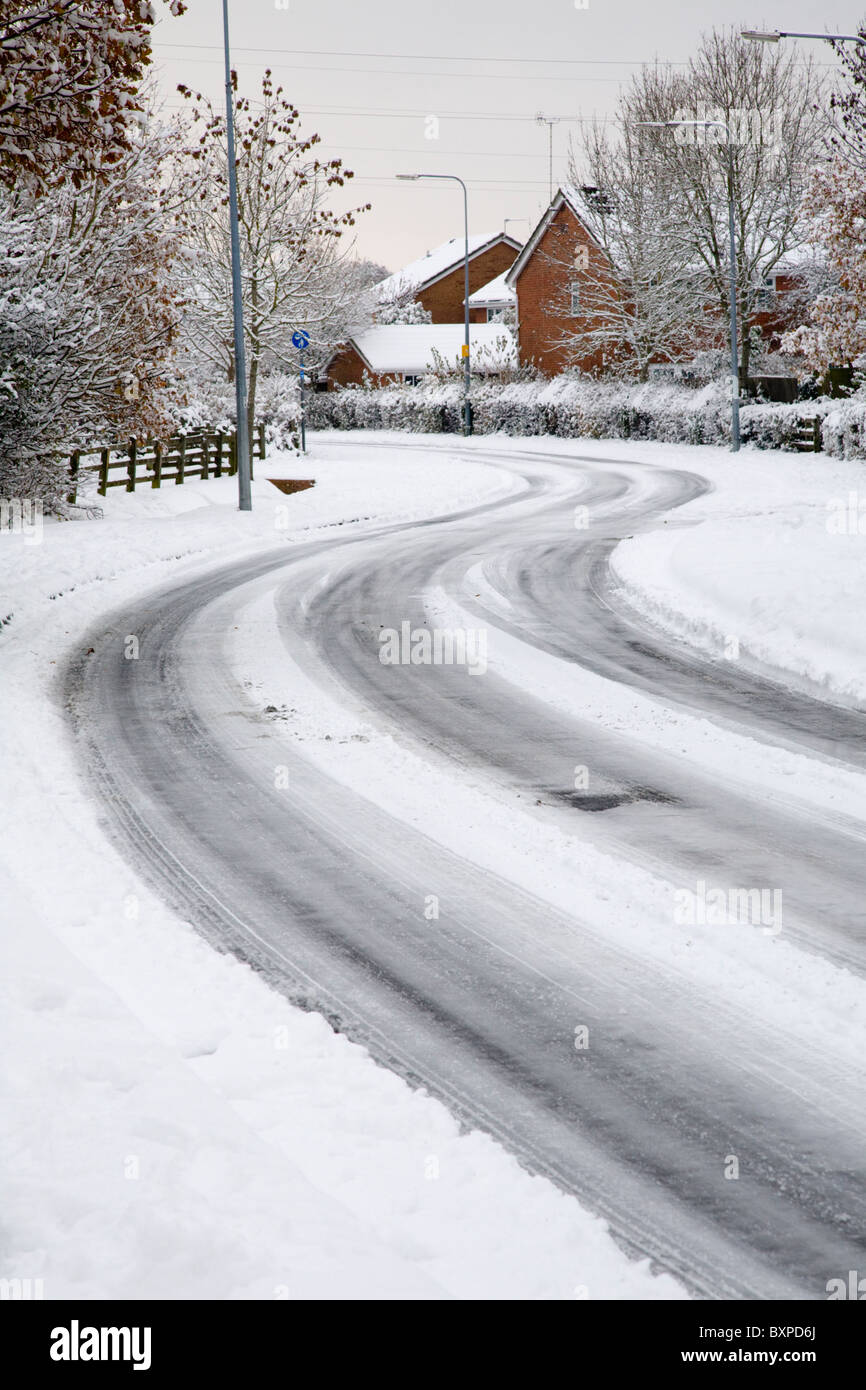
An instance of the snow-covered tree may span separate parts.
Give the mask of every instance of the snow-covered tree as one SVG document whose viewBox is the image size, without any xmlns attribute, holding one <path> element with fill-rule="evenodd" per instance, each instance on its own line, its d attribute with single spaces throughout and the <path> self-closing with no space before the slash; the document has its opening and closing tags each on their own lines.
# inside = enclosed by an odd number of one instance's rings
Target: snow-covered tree
<svg viewBox="0 0 866 1390">
<path fill-rule="evenodd" d="M 822 372 L 834 365 L 849 365 L 866 355 L 866 111 L 866 56 L 863 45 L 836 45 L 843 67 L 844 81 L 831 97 L 831 110 L 835 118 L 828 157 L 810 171 L 803 207 L 813 241 L 823 257 L 823 276 L 813 276 L 804 286 L 814 289 L 799 326 L 783 338 L 783 350 L 799 353 L 806 367 Z M 866 38 L 866 25 L 858 31 Z"/>
<path fill-rule="evenodd" d="M 846 155 L 837 152 L 826 165 L 813 170 L 803 209 L 811 217 L 814 240 L 824 249 L 827 266 L 835 281 L 816 294 L 808 308 L 808 322 L 785 335 L 782 341 L 783 350 L 801 355 L 807 367 L 822 372 L 832 365 L 849 365 L 866 353 L 866 191 L 863 173 Z"/>
<path fill-rule="evenodd" d="M 643 129 L 641 144 L 654 180 L 659 180 L 677 213 L 679 231 L 695 263 L 705 273 L 716 313 L 727 330 L 729 315 L 728 197 L 733 194 L 737 248 L 737 293 L 739 322 L 746 325 L 762 307 L 766 278 L 786 255 L 805 245 L 810 231 L 801 211 L 808 170 L 823 150 L 829 122 L 819 99 L 820 85 L 810 58 L 795 46 L 744 43 L 735 29 L 704 34 L 697 52 L 683 69 L 644 67 L 623 95 L 620 112 L 622 123 L 634 128 L 639 121 L 708 120 L 725 122 L 730 130 L 734 170 L 730 171 L 726 131 L 715 128 Z M 740 380 L 748 378 L 751 349 L 750 334 L 741 336 Z"/>
<path fill-rule="evenodd" d="M 356 273 L 361 284 L 371 287 L 379 284 L 390 275 L 389 270 L 381 264 L 368 259 L 361 259 L 356 262 Z"/>
<path fill-rule="evenodd" d="M 432 313 L 424 308 L 422 304 L 414 298 L 411 291 L 379 302 L 375 308 L 375 322 L 381 325 L 391 325 L 396 324 L 413 325 L 432 324 Z"/>
<path fill-rule="evenodd" d="M 262 101 L 255 106 L 245 97 L 236 101 L 236 159 L 248 381 L 247 412 L 250 430 L 254 425 L 256 393 L 260 373 L 295 365 L 298 357 L 290 341 L 295 328 L 306 328 L 312 341 L 307 360 L 311 368 L 326 357 L 330 348 L 358 327 L 365 314 L 365 282 L 342 239 L 364 207 L 338 214 L 327 207 L 328 196 L 354 175 L 337 159 L 321 162 L 313 153 L 320 137 L 301 135 L 298 112 L 267 72 L 262 81 Z M 201 134 L 194 153 L 205 172 L 204 190 L 189 215 L 188 284 L 190 302 L 185 319 L 185 339 L 191 363 L 234 380 L 227 157 L 224 116 L 199 96 L 195 98 L 195 123 Z M 179 89 L 191 99 L 189 88 Z"/>
<path fill-rule="evenodd" d="M 157 8 L 154 0 L 4 0 L 0 12 L 0 182 L 34 191 L 58 182 L 80 183 L 115 160 L 129 147 L 133 126 L 130 117 L 140 110 L 138 95 L 144 72 L 151 59 L 150 39 Z M 184 0 L 165 0 L 174 16 L 184 12 Z"/>
<path fill-rule="evenodd" d="M 610 127 L 593 124 L 584 135 L 580 157 L 581 173 L 591 181 L 578 190 L 578 155 L 571 153 L 570 174 L 581 217 L 595 244 L 580 248 L 577 258 L 557 267 L 553 282 L 565 287 L 550 306 L 556 321 L 570 320 L 570 327 L 561 331 L 557 340 L 575 364 L 588 359 L 604 360 L 606 371 L 645 380 L 652 361 L 683 361 L 713 335 L 708 319 L 706 278 L 697 266 L 689 239 L 682 236 L 677 204 L 651 151 L 648 156 L 638 131 L 625 122 L 615 134 Z M 575 306 L 564 301 L 574 293 L 579 301 Z"/>
<path fill-rule="evenodd" d="M 179 323 L 178 288 L 170 273 L 177 248 L 178 190 L 162 178 L 173 135 L 151 132 L 134 139 L 119 160 L 75 188 L 70 182 L 54 189 L 50 198 L 3 190 L 0 199 L 0 387 L 0 496 L 40 497 L 50 504 L 59 504 L 67 487 L 66 468 L 71 449 L 159 431 L 165 421 L 165 398 L 171 374 L 172 345 Z"/>
</svg>

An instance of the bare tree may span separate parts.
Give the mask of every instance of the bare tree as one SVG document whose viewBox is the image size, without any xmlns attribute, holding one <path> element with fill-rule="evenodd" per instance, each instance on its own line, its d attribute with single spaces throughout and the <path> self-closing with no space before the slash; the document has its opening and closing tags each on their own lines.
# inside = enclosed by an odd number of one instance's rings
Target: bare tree
<svg viewBox="0 0 866 1390">
<path fill-rule="evenodd" d="M 813 291 L 795 329 L 783 338 L 783 349 L 799 353 L 806 368 L 822 372 L 833 366 L 850 366 L 866 355 L 866 246 L 863 241 L 866 224 L 866 193 L 863 186 L 866 167 L 866 53 L 863 45 L 835 45 L 842 62 L 843 80 L 831 98 L 830 108 L 834 119 L 830 157 L 811 171 L 803 210 L 810 219 L 812 236 L 824 259 L 824 274 L 812 285 Z M 866 26 L 861 25 L 859 32 L 866 39 Z"/>
<path fill-rule="evenodd" d="M 809 169 L 824 148 L 828 131 L 827 113 L 820 103 L 820 83 L 810 59 L 797 50 L 744 42 L 733 29 L 705 34 L 697 52 L 682 72 L 662 67 L 643 68 L 624 95 L 621 110 L 622 124 L 634 127 L 641 121 L 697 120 L 723 122 L 730 134 L 731 166 L 726 131 L 716 128 L 644 129 L 641 142 L 654 178 L 662 180 L 678 219 L 680 239 L 704 273 L 719 318 L 727 326 L 729 314 L 728 198 L 733 197 L 737 248 L 737 303 L 739 319 L 745 327 L 765 305 L 767 277 L 785 256 L 805 244 L 809 231 L 801 208 Z M 739 372 L 743 383 L 747 380 L 751 348 L 750 333 L 742 332 Z"/>
<path fill-rule="evenodd" d="M 237 165 L 242 278 L 248 367 L 247 412 L 250 431 L 254 425 L 256 390 L 260 372 L 296 361 L 290 338 L 295 328 L 307 328 L 312 340 L 309 362 L 314 367 L 332 344 L 351 333 L 362 310 L 365 275 L 340 239 L 365 207 L 338 214 L 327 208 L 329 194 L 353 176 L 338 159 L 321 162 L 312 153 L 320 137 L 300 135 L 298 111 L 273 84 L 269 70 L 262 80 L 262 101 L 254 108 L 246 97 L 237 101 Z M 224 117 L 198 96 L 195 119 L 202 131 L 195 155 L 206 170 L 205 188 L 189 216 L 189 308 L 184 329 L 189 350 L 233 381 L 234 373 L 228 188 Z"/>
<path fill-rule="evenodd" d="M 571 318 L 572 326 L 561 331 L 559 341 L 574 362 L 602 358 L 607 370 L 645 380 L 651 362 L 677 362 L 691 356 L 702 343 L 698 329 L 707 318 L 705 277 L 697 271 L 690 241 L 682 236 L 677 206 L 654 152 L 646 152 L 639 132 L 625 122 L 616 132 L 597 123 L 586 130 L 579 159 L 573 150 L 569 164 L 573 198 L 595 245 L 581 247 L 572 263 L 560 265 L 554 280 L 565 287 L 550 307 L 557 322 Z M 582 175 L 591 181 L 578 188 Z M 712 333 L 708 325 L 703 336 L 708 339 Z"/>
</svg>

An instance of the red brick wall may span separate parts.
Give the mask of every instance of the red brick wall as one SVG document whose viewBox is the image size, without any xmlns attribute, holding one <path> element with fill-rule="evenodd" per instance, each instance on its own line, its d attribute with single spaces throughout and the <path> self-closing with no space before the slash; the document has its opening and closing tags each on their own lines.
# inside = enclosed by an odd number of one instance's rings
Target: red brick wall
<svg viewBox="0 0 866 1390">
<path fill-rule="evenodd" d="M 603 366 L 600 352 L 578 362 L 570 362 L 566 349 L 556 344 L 561 332 L 573 330 L 577 321 L 568 314 L 568 286 L 571 281 L 580 282 L 583 271 L 574 266 L 575 254 L 579 247 L 586 247 L 594 277 L 608 272 L 607 260 L 565 203 L 545 231 L 516 282 L 518 301 L 518 345 L 521 364 L 534 364 L 547 375 L 554 375 L 573 365 L 585 371 L 599 371 Z"/>
<path fill-rule="evenodd" d="M 393 384 L 401 378 L 397 375 L 378 375 L 369 371 L 360 355 L 352 345 L 346 345 L 338 350 L 328 367 L 326 373 L 327 389 L 332 390 L 349 385 L 362 385 L 366 372 L 373 385 Z"/>
<path fill-rule="evenodd" d="M 362 384 L 365 368 L 363 360 L 353 346 L 347 345 L 338 350 L 327 369 L 326 376 L 329 390 L 352 384 Z"/>
<path fill-rule="evenodd" d="M 417 296 L 418 301 L 432 314 L 432 323 L 462 323 L 464 319 L 464 266 L 462 261 L 455 269 Z M 470 295 L 510 268 L 518 253 L 508 243 L 500 242 L 470 261 L 469 272 Z M 486 321 L 486 317 L 474 321 Z"/>
<path fill-rule="evenodd" d="M 778 350 L 780 334 L 798 326 L 803 320 L 802 303 L 797 291 L 801 288 L 794 276 L 779 274 L 776 278 L 776 293 L 767 309 L 758 312 L 750 322 L 760 327 L 764 339 L 771 350 Z"/>
</svg>

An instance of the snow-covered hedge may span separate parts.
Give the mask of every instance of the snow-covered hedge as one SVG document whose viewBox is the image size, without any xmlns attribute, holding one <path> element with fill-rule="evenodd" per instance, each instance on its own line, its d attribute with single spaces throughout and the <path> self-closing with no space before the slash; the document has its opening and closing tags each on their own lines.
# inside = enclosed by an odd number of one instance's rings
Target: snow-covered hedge
<svg viewBox="0 0 866 1390">
<path fill-rule="evenodd" d="M 592 381 L 565 375 L 549 380 L 518 381 L 509 384 L 476 382 L 472 387 L 473 429 L 481 435 L 501 431 L 513 436 L 548 435 L 575 437 L 652 439 L 664 442 L 727 445 L 730 439 L 730 404 L 726 383 L 714 382 L 697 391 L 677 384 L 650 383 L 642 385 Z M 463 390 L 461 381 L 430 379 L 415 386 L 350 388 L 308 396 L 307 425 L 313 429 L 387 429 L 420 432 L 460 432 L 462 421 Z M 866 457 L 866 396 L 843 401 L 825 399 L 786 404 L 748 404 L 741 407 L 741 439 L 761 449 L 796 450 L 801 419 L 817 415 L 822 421 L 824 451 L 847 458 Z"/>
<path fill-rule="evenodd" d="M 810 400 L 787 404 L 766 404 L 746 405 L 741 407 L 741 431 L 743 439 L 762 449 L 796 450 L 799 428 L 803 419 L 815 416 L 824 417 L 840 402 L 829 400 Z"/>
<path fill-rule="evenodd" d="M 729 434 L 729 408 L 723 386 L 713 384 L 698 392 L 671 385 L 649 384 L 631 387 L 562 376 L 552 380 L 475 384 L 472 389 L 473 427 L 477 433 L 505 432 L 512 435 L 551 435 L 659 439 L 670 442 L 725 443 Z M 420 432 L 458 432 L 462 417 L 462 384 L 458 381 L 428 381 L 415 386 L 398 386 L 374 389 L 352 388 L 317 394 L 309 399 L 308 426 L 321 429 L 393 429 Z"/>
<path fill-rule="evenodd" d="M 822 435 L 824 452 L 845 458 L 866 458 L 866 400 L 859 396 L 845 401 L 831 401 L 826 403 L 826 409 L 823 413 Z"/>
</svg>

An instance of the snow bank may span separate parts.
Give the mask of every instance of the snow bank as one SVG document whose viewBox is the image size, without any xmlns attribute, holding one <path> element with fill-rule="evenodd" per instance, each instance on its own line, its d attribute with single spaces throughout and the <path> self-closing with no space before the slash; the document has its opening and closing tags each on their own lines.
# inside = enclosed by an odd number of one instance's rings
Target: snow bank
<svg viewBox="0 0 866 1390">
<path fill-rule="evenodd" d="M 701 450 L 700 470 L 713 478 L 715 490 L 674 513 L 650 533 L 622 542 L 613 555 L 612 567 L 633 605 L 646 615 L 711 654 L 731 661 L 748 660 L 766 664 L 814 684 L 817 693 L 860 703 L 866 699 L 866 629 L 862 617 L 866 556 L 866 477 L 860 464 L 814 455 L 757 454 L 750 450 L 734 455 Z M 665 461 L 695 463 L 694 451 L 664 452 Z"/>
</svg>

